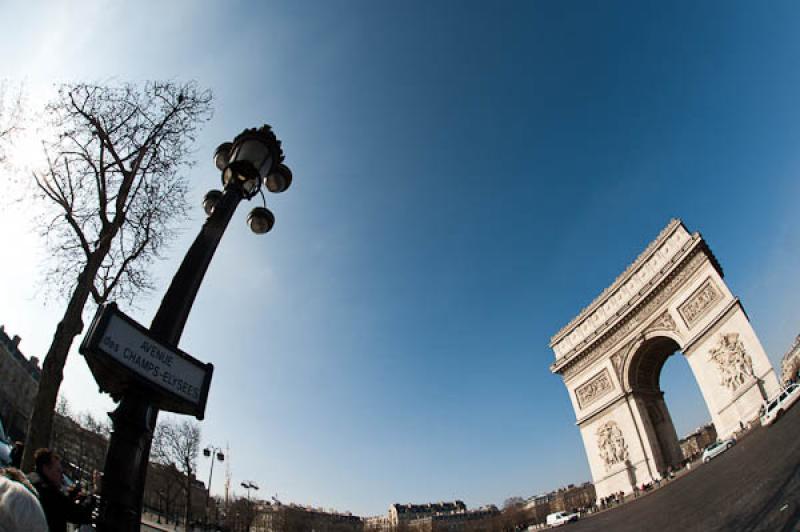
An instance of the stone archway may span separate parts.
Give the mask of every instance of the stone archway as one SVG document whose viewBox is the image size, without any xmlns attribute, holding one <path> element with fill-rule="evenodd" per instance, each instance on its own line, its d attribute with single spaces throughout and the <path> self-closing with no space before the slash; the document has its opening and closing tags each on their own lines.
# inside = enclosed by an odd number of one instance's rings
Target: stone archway
<svg viewBox="0 0 800 532">
<path fill-rule="evenodd" d="M 653 466 L 656 471 L 662 472 L 667 471 L 669 467 L 678 467 L 682 460 L 678 437 L 671 416 L 664 399 L 664 393 L 660 386 L 661 371 L 668 358 L 681 349 L 676 341 L 666 336 L 655 336 L 642 343 L 632 356 L 628 369 L 628 373 L 624 388 L 632 391 L 639 408 L 642 418 L 643 429 L 648 439 L 652 441 Z"/>
<path fill-rule="evenodd" d="M 778 380 L 741 304 L 724 283 L 722 269 L 699 233 L 689 233 L 680 220 L 673 220 L 615 282 L 551 339 L 550 345 L 557 357 L 550 370 L 563 378 L 571 399 L 588 457 L 598 498 L 620 491 L 631 492 L 634 485 L 658 480 L 669 466 L 677 465 L 682 458 L 674 426 L 659 385 L 661 370 L 668 357 L 679 350 L 686 357 L 706 403 L 719 436 L 724 438 L 755 418 L 765 397 L 778 392 Z"/>
</svg>

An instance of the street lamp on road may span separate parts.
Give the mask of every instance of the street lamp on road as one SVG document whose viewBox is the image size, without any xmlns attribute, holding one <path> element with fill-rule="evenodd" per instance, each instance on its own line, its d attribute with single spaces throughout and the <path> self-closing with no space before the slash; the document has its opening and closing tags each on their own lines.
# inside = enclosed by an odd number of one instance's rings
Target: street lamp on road
<svg viewBox="0 0 800 532">
<path fill-rule="evenodd" d="M 210 498 L 211 484 L 213 473 L 213 467 L 215 460 L 224 462 L 225 456 L 221 448 L 217 448 L 212 445 L 207 447 L 203 451 L 203 456 L 211 458 L 209 478 L 207 488 L 207 495 L 205 507 L 205 518 L 206 524 L 208 523 L 209 505 Z"/>
<path fill-rule="evenodd" d="M 266 207 L 262 184 L 270 192 L 278 193 L 286 190 L 292 182 L 292 172 L 283 163 L 284 157 L 280 142 L 268 124 L 256 129 L 247 129 L 228 142 L 221 144 L 215 152 L 214 162 L 221 175 L 223 191 L 213 190 L 206 195 L 202 205 L 208 217 L 183 260 L 163 298 L 150 327 L 149 334 L 166 345 L 177 346 L 202 281 L 219 243 L 236 208 L 242 199 L 251 199 L 260 193 L 263 206 L 254 208 L 247 217 L 248 226 L 257 234 L 266 233 L 274 226 L 275 217 Z M 147 390 L 131 385 L 121 394 L 119 405 L 111 415 L 113 428 L 106 457 L 103 487 L 103 503 L 98 529 L 102 531 L 129 532 L 139 531 L 145 478 L 152 440 L 159 409 Z"/>
<path fill-rule="evenodd" d="M 175 346 L 181 334 L 198 289 L 219 242 L 236 208 L 242 199 L 251 199 L 257 195 L 261 195 L 263 206 L 254 208 L 247 217 L 248 224 L 254 233 L 263 234 L 271 230 L 275 221 L 274 215 L 267 208 L 261 184 L 270 192 L 279 193 L 288 189 L 292 181 L 292 173 L 283 162 L 284 157 L 280 144 L 269 126 L 265 125 L 258 129 L 246 129 L 231 142 L 220 144 L 214 155 L 214 163 L 221 172 L 222 190 L 210 190 L 203 199 L 203 206 L 208 218 L 197 238 L 189 250 L 164 297 L 151 327 L 151 332 L 161 334 Z"/>
<path fill-rule="evenodd" d="M 241 483 L 241 486 L 247 489 L 248 503 L 250 500 L 250 491 L 251 489 L 258 490 L 259 488 L 254 482 L 250 481 L 246 481 Z"/>
</svg>

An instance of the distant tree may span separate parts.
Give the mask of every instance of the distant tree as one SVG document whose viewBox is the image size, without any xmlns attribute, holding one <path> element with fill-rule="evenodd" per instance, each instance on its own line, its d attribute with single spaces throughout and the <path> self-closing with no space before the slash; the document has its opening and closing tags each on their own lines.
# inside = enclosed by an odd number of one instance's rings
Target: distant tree
<svg viewBox="0 0 800 532">
<path fill-rule="evenodd" d="M 80 464 L 82 473 L 94 475 L 95 471 L 89 470 L 84 471 L 84 468 L 91 467 L 92 470 L 99 467 L 100 471 L 104 462 L 108 442 L 110 435 L 110 427 L 108 422 L 104 420 L 99 420 L 88 412 L 83 412 L 77 415 L 76 420 L 79 426 L 84 430 L 87 435 L 94 435 L 95 445 L 88 441 L 81 441 L 81 449 Z M 91 479 L 90 475 L 87 479 Z"/>
<path fill-rule="evenodd" d="M 244 497 L 233 498 L 228 507 L 224 524 L 229 530 L 236 532 L 244 532 L 249 531 L 256 517 L 255 506 L 252 501 Z M 273 529 L 287 532 L 292 529 L 287 528 L 287 522 L 283 513 L 279 511 L 274 522 L 273 520 Z"/>
<path fill-rule="evenodd" d="M 48 445 L 51 436 L 53 413 L 66 359 L 75 338 L 83 329 L 82 313 L 90 296 L 97 305 L 112 297 L 128 301 L 153 287 L 147 269 L 174 235 L 174 224 L 185 217 L 187 184 L 181 172 L 191 165 L 191 149 L 198 126 L 211 116 L 211 94 L 192 83 L 150 82 L 142 86 L 130 84 L 115 86 L 80 84 L 61 86 L 57 96 L 46 108 L 52 138 L 43 140 L 44 162 L 42 169 L 33 172 L 35 194 L 47 208 L 39 226 L 49 248 L 50 261 L 46 278 L 49 287 L 68 300 L 43 363 L 38 392 L 28 429 L 23 464 L 25 470 L 31 470 L 33 450 Z"/>
<path fill-rule="evenodd" d="M 185 494 L 186 503 L 184 521 L 187 527 L 191 519 L 191 506 L 192 484 L 194 482 L 197 468 L 197 461 L 200 450 L 200 429 L 198 424 L 186 419 L 179 422 L 168 417 L 157 425 L 153 441 L 153 460 L 165 466 L 173 465 L 176 471 L 180 473 L 182 488 Z"/>
<path fill-rule="evenodd" d="M 50 440 L 48 446 L 56 450 L 61 453 L 63 453 L 64 442 L 69 422 L 72 421 L 72 410 L 68 399 L 61 394 L 57 400 L 57 404 L 55 410 L 55 414 L 61 418 L 59 423 L 54 424 Z"/>
<path fill-rule="evenodd" d="M 95 418 L 90 412 L 86 411 L 79 414 L 77 420 L 81 427 L 88 431 L 95 433 L 105 438 L 109 438 L 110 434 L 110 427 L 108 421 Z"/>
<path fill-rule="evenodd" d="M 239 524 L 241 527 L 241 531 L 245 532 L 249 532 L 252 524 L 255 518 L 255 505 L 251 499 L 242 497 L 239 501 L 241 510 L 239 513 Z"/>
<path fill-rule="evenodd" d="M 158 513 L 166 518 L 167 522 L 171 519 L 178 525 L 180 513 L 185 515 L 185 504 L 183 475 L 176 468 L 174 464 L 165 465 L 151 462 L 146 479 L 145 492 L 145 498 L 151 509 L 156 509 Z"/>
<path fill-rule="evenodd" d="M 517 507 L 525 504 L 525 500 L 521 497 L 517 496 L 513 496 L 506 499 L 503 504 L 503 509 L 507 509 Z"/>
</svg>

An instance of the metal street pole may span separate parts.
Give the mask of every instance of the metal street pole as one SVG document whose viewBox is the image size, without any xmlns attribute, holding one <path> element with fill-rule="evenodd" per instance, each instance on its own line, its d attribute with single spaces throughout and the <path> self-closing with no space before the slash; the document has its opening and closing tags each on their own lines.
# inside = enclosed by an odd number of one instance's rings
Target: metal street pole
<svg viewBox="0 0 800 532">
<path fill-rule="evenodd" d="M 102 486 L 102 505 L 98 527 L 101 532 L 138 532 L 140 528 L 143 492 L 153 435 L 157 421 L 158 411 L 143 394 L 132 391 L 123 396 L 116 410 L 110 414 L 113 428 L 107 453 Z M 201 283 L 217 247 L 232 216 L 243 197 L 241 185 L 233 181 L 225 189 L 211 216 L 207 219 L 182 262 L 165 295 L 151 325 L 151 333 L 160 340 L 171 345 L 177 345 Z"/>
<path fill-rule="evenodd" d="M 215 459 L 222 461 L 224 458 L 221 448 L 217 448 L 212 445 L 204 449 L 204 454 L 210 457 L 211 460 L 209 478 L 207 486 L 207 491 L 205 505 L 205 523 L 208 524 L 211 483 L 213 475 L 213 467 Z"/>
<path fill-rule="evenodd" d="M 207 494 L 205 504 L 205 518 L 206 526 L 208 523 L 209 504 L 210 498 L 210 493 L 212 477 L 213 475 L 214 456 L 212 453 L 209 477 L 207 488 Z"/>
<path fill-rule="evenodd" d="M 245 130 L 234 139 L 219 146 L 214 156 L 215 165 L 222 173 L 223 192 L 210 191 L 203 202 L 208 217 L 173 278 L 147 333 L 157 341 L 176 348 L 205 274 L 221 239 L 241 199 L 251 199 L 261 191 L 261 182 L 272 193 L 284 192 L 291 185 L 292 173 L 284 163 L 280 142 L 267 124 L 262 128 Z M 114 399 L 120 401 L 115 411 L 110 414 L 113 428 L 106 458 L 102 488 L 102 502 L 98 527 L 101 532 L 139 532 L 143 495 L 152 441 L 160 406 L 165 404 L 141 386 L 127 383 L 124 388 L 114 388 Z M 274 215 L 265 207 L 255 207 L 248 217 L 249 227 L 257 234 L 267 233 L 274 225 Z"/>
</svg>

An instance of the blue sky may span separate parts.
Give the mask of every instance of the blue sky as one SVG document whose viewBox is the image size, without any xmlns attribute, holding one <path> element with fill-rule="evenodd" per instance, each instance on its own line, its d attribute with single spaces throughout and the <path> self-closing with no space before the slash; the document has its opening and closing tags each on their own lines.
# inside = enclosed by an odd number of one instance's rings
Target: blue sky
<svg viewBox="0 0 800 532">
<path fill-rule="evenodd" d="M 461 498 L 471 507 L 542 492 L 591 478 L 572 409 L 561 379 L 549 373 L 549 338 L 618 275 L 673 216 L 705 235 L 775 365 L 800 329 L 798 198 L 800 194 L 800 47 L 797 3 L 675 2 L 402 2 L 104 2 L 70 4 L 2 2 L 0 78 L 23 81 L 34 95 L 61 81 L 195 80 L 214 91 L 216 114 L 198 139 L 192 197 L 198 205 L 167 259 L 158 265 L 159 290 L 129 313 L 149 324 L 164 288 L 203 219 L 198 199 L 220 180 L 210 161 L 215 146 L 246 128 L 269 121 L 281 139 L 296 180 L 289 192 L 268 198 L 278 222 L 265 238 L 248 233 L 241 208 L 218 251 L 183 335 L 182 349 L 217 366 L 202 431 L 206 442 L 230 446 L 234 486 L 251 479 L 279 499 L 368 515 L 383 513 L 392 502 L 423 502 Z M 21 334 L 24 353 L 42 356 L 58 320 L 62 303 L 42 301 L 35 272 L 41 245 L 24 227 L 25 203 L 0 212 L 5 261 L 0 261 L 0 320 L 10 334 Z M 661 378 L 678 432 L 684 434 L 709 418 L 685 361 L 672 357 Z M 77 410 L 108 411 L 112 402 L 98 394 L 77 351 L 68 364 L 63 391 Z"/>
</svg>

